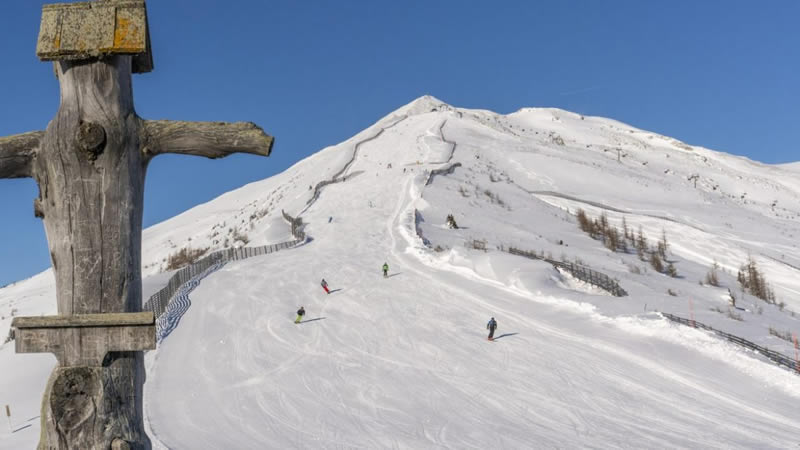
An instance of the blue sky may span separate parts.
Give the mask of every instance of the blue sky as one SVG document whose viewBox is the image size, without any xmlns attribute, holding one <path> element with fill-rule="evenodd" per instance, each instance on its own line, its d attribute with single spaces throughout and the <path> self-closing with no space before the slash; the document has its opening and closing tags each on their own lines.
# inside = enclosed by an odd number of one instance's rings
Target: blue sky
<svg viewBox="0 0 800 450">
<path fill-rule="evenodd" d="M 155 224 L 241 185 L 273 175 L 314 152 L 347 139 L 387 113 L 427 93 L 455 106 L 509 113 L 523 107 L 557 107 L 589 115 L 609 117 L 694 144 L 770 163 L 799 161 L 800 37 L 800 3 L 794 0 L 761 2 L 732 0 L 678 1 L 609 0 L 605 1 L 362 1 L 158 1 L 148 2 L 155 71 L 134 77 L 134 94 L 138 115 L 151 119 L 254 121 L 277 139 L 270 159 L 238 154 L 222 160 L 170 155 L 160 156 L 149 165 L 145 195 L 144 226 Z M 36 60 L 35 51 L 42 1 L 4 0 L 0 24 L 0 136 L 44 129 L 58 108 L 58 86 L 50 64 Z M 32 275 L 50 266 L 42 221 L 33 217 L 32 203 L 38 192 L 33 180 L 0 180 L 0 286 Z"/>
</svg>

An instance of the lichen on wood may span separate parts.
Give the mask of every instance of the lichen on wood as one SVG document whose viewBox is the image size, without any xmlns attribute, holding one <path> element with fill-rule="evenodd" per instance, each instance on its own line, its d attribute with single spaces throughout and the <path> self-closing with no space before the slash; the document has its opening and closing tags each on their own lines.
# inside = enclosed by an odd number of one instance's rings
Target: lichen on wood
<svg viewBox="0 0 800 450">
<path fill-rule="evenodd" d="M 152 57 L 150 47 L 145 2 L 140 0 L 118 0 L 114 1 L 66 3 L 43 5 L 39 36 L 37 44 L 37 56 L 43 60 L 71 60 L 90 59 L 117 54 L 137 55 L 132 68 L 134 73 L 148 72 L 152 70 Z"/>
</svg>

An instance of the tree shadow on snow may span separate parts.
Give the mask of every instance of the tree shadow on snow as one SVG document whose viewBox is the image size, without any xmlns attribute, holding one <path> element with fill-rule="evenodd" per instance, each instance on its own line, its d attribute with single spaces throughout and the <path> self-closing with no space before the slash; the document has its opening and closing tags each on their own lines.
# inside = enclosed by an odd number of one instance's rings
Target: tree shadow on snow
<svg viewBox="0 0 800 450">
<path fill-rule="evenodd" d="M 310 319 L 299 322 L 300 324 L 305 323 L 311 322 L 314 321 L 323 320 L 327 318 L 325 317 L 317 317 L 319 318 Z"/>
<path fill-rule="evenodd" d="M 15 433 L 24 429 L 28 428 L 32 426 L 31 424 L 27 424 L 12 431 L 12 433 Z"/>
<path fill-rule="evenodd" d="M 513 332 L 515 333 L 506 333 L 496 337 L 494 337 L 494 340 L 497 340 L 506 337 L 513 336 L 519 334 L 518 332 Z"/>
</svg>

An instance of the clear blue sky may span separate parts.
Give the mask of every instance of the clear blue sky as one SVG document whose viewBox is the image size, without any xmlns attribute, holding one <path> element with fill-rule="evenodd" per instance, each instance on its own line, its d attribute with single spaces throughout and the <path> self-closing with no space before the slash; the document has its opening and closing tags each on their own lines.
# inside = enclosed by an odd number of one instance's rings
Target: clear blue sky
<svg viewBox="0 0 800 450">
<path fill-rule="evenodd" d="M 626 0 L 514 1 L 426 0 L 183 1 L 149 1 L 148 6 L 155 71 L 133 77 L 137 114 L 148 119 L 254 121 L 277 139 L 270 159 L 238 154 L 222 160 L 170 155 L 157 157 L 149 166 L 145 195 L 144 226 L 149 226 L 242 185 L 274 174 L 322 148 L 341 142 L 402 105 L 427 93 L 455 106 L 509 113 L 523 107 L 549 106 L 615 119 L 699 145 L 769 163 L 799 161 L 800 99 L 800 1 L 679 0 L 665 1 Z M 0 22 L 0 136 L 44 129 L 58 107 L 58 86 L 50 64 L 36 60 L 35 51 L 42 1 L 3 0 Z M 0 180 L 0 286 L 45 270 L 50 264 L 42 222 L 33 217 L 34 180 Z"/>
</svg>

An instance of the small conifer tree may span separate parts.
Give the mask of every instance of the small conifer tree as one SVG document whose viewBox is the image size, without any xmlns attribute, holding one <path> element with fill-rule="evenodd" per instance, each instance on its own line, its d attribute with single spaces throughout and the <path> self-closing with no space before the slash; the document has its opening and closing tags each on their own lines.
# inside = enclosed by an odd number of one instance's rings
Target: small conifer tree
<svg viewBox="0 0 800 450">
<path fill-rule="evenodd" d="M 589 233 L 591 229 L 591 222 L 584 210 L 578 209 L 576 216 L 578 221 L 579 227 L 582 231 Z"/>
<path fill-rule="evenodd" d="M 623 215 L 622 226 L 623 236 L 626 241 L 629 237 L 629 230 L 626 219 Z"/>
<path fill-rule="evenodd" d="M 737 274 L 737 278 L 743 290 L 746 290 L 756 297 L 761 299 L 769 303 L 775 303 L 775 297 L 774 292 L 767 282 L 763 274 L 761 273 L 752 257 L 749 257 L 747 262 L 741 266 Z"/>
<path fill-rule="evenodd" d="M 666 254 L 669 246 L 668 243 L 665 230 L 663 228 L 662 230 L 662 235 L 661 239 L 657 244 L 657 250 L 662 259 L 666 259 Z"/>
<path fill-rule="evenodd" d="M 636 239 L 636 247 L 639 258 L 643 261 L 646 261 L 645 254 L 648 250 L 649 245 L 646 237 L 644 236 L 642 226 L 641 228 L 641 224 L 638 229 L 638 233 Z"/>
<path fill-rule="evenodd" d="M 664 268 L 663 263 L 660 256 L 658 252 L 651 252 L 650 255 L 650 263 L 652 268 L 656 271 L 660 273 L 664 272 Z"/>
</svg>

